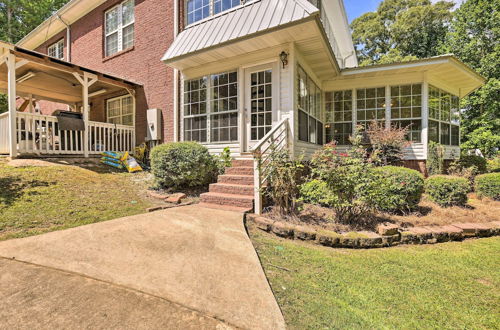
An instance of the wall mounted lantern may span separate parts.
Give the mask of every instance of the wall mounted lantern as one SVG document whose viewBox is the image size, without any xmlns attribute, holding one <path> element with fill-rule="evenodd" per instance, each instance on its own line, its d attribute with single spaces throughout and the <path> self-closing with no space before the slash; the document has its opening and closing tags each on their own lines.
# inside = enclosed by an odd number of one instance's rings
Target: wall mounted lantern
<svg viewBox="0 0 500 330">
<path fill-rule="evenodd" d="M 284 51 L 282 51 L 279 56 L 280 56 L 280 59 L 283 65 L 283 68 L 285 68 L 288 63 L 288 56 L 289 54 Z"/>
</svg>

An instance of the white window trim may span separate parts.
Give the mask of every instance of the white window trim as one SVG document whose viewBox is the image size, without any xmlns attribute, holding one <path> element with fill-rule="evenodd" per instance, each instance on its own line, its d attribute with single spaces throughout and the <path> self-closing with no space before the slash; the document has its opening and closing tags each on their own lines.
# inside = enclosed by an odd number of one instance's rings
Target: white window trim
<svg viewBox="0 0 500 330">
<path fill-rule="evenodd" d="M 104 50 L 105 57 L 112 56 L 124 50 L 123 47 L 123 30 L 128 27 L 135 24 L 135 0 L 127 0 L 126 0 L 111 8 L 104 13 L 104 31 L 105 37 L 104 44 L 105 52 Z M 128 24 L 124 25 L 123 24 L 122 8 L 124 3 L 128 2 L 128 1 L 132 2 L 134 10 L 134 14 L 132 20 Z M 108 13 L 117 9 L 119 13 L 118 17 L 117 28 L 109 33 L 107 31 L 107 22 L 106 18 Z M 108 54 L 107 47 L 107 38 L 116 32 L 118 35 L 117 40 L 118 38 L 118 44 L 117 51 L 112 54 Z M 134 43 L 135 41 L 135 33 L 134 35 Z M 127 47 L 130 48 L 132 47 Z"/>
<path fill-rule="evenodd" d="M 460 97 L 449 92 L 434 85 L 428 83 L 428 88 L 429 100 L 430 98 L 430 89 L 433 88 L 437 89 L 440 94 L 439 100 L 440 98 L 439 105 L 438 114 L 439 119 L 431 118 L 430 113 L 430 106 L 429 109 L 428 122 L 432 121 L 438 123 L 439 125 L 438 139 L 440 144 L 444 146 L 451 147 L 457 147 L 457 145 L 453 145 L 451 139 L 451 133 L 452 125 L 459 128 L 459 136 L 458 146 L 460 146 L 461 142 L 460 127 L 461 129 L 461 122 L 455 123 L 452 120 L 452 108 L 453 104 L 450 104 L 450 120 L 446 121 L 441 119 L 441 94 L 444 93 L 449 95 L 452 97 L 458 97 L 458 104 L 460 107 Z M 449 143 L 445 144 L 441 142 L 441 125 L 449 125 Z M 451 103 L 451 97 L 450 100 Z"/>
<path fill-rule="evenodd" d="M 128 94 L 122 96 L 108 99 L 106 101 L 106 120 L 109 124 L 110 123 L 109 119 L 120 118 L 120 124 L 116 124 L 118 125 L 129 126 L 135 126 L 135 102 L 134 97 Z M 112 102 L 116 101 L 119 100 L 120 102 L 120 114 L 116 116 L 110 116 L 109 113 L 109 103 Z M 132 100 L 132 114 L 123 114 L 123 104 L 122 100 L 127 98 L 131 98 Z M 130 116 L 128 115 L 132 115 L 132 125 L 126 125 L 122 124 L 122 118 L 125 116 Z"/>
<path fill-rule="evenodd" d="M 301 69 L 306 75 L 306 90 L 307 94 L 306 99 L 307 107 L 310 109 L 303 109 L 300 104 L 300 99 L 297 99 L 297 107 L 298 111 L 301 111 L 306 114 L 308 118 L 307 123 L 308 137 L 308 141 L 300 140 L 298 133 L 297 138 L 301 143 L 306 143 L 314 145 L 319 145 L 318 141 L 320 133 L 322 136 L 321 141 L 325 142 L 325 133 L 324 135 L 325 128 L 324 115 L 325 109 L 324 96 L 324 92 L 319 86 L 310 74 L 302 65 L 298 64 L 297 65 L 295 81 L 296 79 L 296 93 L 300 98 L 300 92 L 299 73 Z M 311 95 L 308 93 L 311 92 L 307 90 L 308 82 L 311 82 L 319 92 L 319 111 L 317 115 L 314 110 L 309 103 Z M 311 117 L 316 121 L 316 142 L 309 141 L 310 135 L 311 134 L 309 130 Z M 323 126 L 322 132 L 317 132 L 317 124 L 318 122 Z M 299 125 L 299 130 L 300 128 L 299 120 L 297 117 L 297 122 Z"/>
<path fill-rule="evenodd" d="M 58 41 L 50 45 L 47 49 L 47 55 L 62 60 L 64 59 L 64 51 L 65 39 L 63 38 Z M 51 53 L 51 49 L 55 49 L 54 53 L 56 54 L 55 56 L 51 56 L 50 53 Z M 62 57 L 57 56 L 61 53 L 62 53 Z"/>
<path fill-rule="evenodd" d="M 187 6 L 188 0 L 184 0 L 184 20 L 185 28 L 187 28 L 195 25 L 205 21 L 223 14 L 229 11 L 236 10 L 242 7 L 251 1 L 252 0 L 248 0 L 244 1 L 240 0 L 240 5 L 238 5 L 220 12 L 215 14 L 214 11 L 214 4 L 216 0 L 209 0 L 209 15 L 206 17 L 197 21 L 191 22 L 193 23 L 188 23 L 188 8 Z"/>
</svg>

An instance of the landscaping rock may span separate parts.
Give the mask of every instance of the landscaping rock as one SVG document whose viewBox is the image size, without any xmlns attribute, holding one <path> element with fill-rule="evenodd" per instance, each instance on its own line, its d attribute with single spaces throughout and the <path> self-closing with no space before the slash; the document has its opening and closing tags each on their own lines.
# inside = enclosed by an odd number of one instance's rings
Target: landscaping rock
<svg viewBox="0 0 500 330">
<path fill-rule="evenodd" d="M 252 219 L 258 228 L 267 232 L 271 231 L 273 223 L 273 221 L 265 217 L 253 216 Z"/>
<path fill-rule="evenodd" d="M 272 226 L 272 232 L 276 234 L 278 236 L 286 238 L 293 238 L 294 236 L 294 232 L 293 228 L 289 225 L 282 222 L 274 222 Z"/>
<path fill-rule="evenodd" d="M 331 232 L 324 231 L 317 233 L 317 242 L 322 245 L 325 246 L 331 247 L 335 247 L 339 246 L 340 240 L 340 235 L 334 232 Z"/>
<path fill-rule="evenodd" d="M 187 198 L 187 195 L 183 193 L 176 193 L 174 194 L 168 195 L 166 199 L 164 200 L 167 202 L 177 204 L 181 203 L 181 201 L 186 198 Z"/>
<path fill-rule="evenodd" d="M 316 238 L 316 231 L 312 229 L 302 226 L 296 226 L 294 229 L 295 237 L 296 239 L 305 240 L 315 240 Z"/>
<path fill-rule="evenodd" d="M 477 228 L 475 224 L 469 223 L 455 223 L 451 225 L 462 230 L 463 231 L 463 235 L 467 237 L 471 237 L 476 235 Z"/>
<path fill-rule="evenodd" d="M 159 192 L 151 190 L 148 190 L 148 195 L 153 198 L 163 200 L 167 200 L 165 199 L 169 197 L 169 195 L 163 194 Z"/>
<path fill-rule="evenodd" d="M 417 235 L 408 231 L 406 231 L 401 233 L 401 238 L 400 242 L 403 244 L 415 244 L 419 242 Z"/>
<path fill-rule="evenodd" d="M 459 228 L 458 228 L 454 226 L 448 225 L 446 226 L 442 226 L 441 229 L 447 232 L 448 235 L 450 240 L 454 241 L 458 241 L 463 239 L 463 234 L 462 236 L 463 231 Z"/>
<path fill-rule="evenodd" d="M 146 212 L 152 212 L 156 211 L 161 210 L 164 208 L 161 206 L 154 206 L 156 207 L 151 207 L 146 209 Z"/>
<path fill-rule="evenodd" d="M 399 226 L 398 226 L 394 224 L 382 224 L 377 226 L 377 233 L 380 235 L 385 236 L 389 236 L 398 234 L 399 230 Z"/>
</svg>

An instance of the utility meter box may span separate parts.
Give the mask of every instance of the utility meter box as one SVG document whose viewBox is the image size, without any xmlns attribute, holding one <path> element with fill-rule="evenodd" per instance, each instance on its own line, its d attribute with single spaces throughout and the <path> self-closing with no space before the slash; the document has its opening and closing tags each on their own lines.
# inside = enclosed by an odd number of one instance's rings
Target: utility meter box
<svg viewBox="0 0 500 330">
<path fill-rule="evenodd" d="M 159 109 L 148 109 L 147 112 L 147 141 L 161 140 L 162 125 L 161 116 L 161 110 Z"/>
</svg>

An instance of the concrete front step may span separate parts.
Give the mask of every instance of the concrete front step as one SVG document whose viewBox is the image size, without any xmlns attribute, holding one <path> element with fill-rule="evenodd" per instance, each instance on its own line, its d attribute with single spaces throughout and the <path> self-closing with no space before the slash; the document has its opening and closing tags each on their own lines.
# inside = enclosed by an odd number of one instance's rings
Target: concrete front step
<svg viewBox="0 0 500 330">
<path fill-rule="evenodd" d="M 225 175 L 227 174 L 218 176 L 218 183 L 230 184 L 245 185 L 253 185 L 254 183 L 254 176 L 252 175 Z"/>
<path fill-rule="evenodd" d="M 238 207 L 227 205 L 222 205 L 207 203 L 199 203 L 198 206 L 213 209 L 215 209 L 243 213 L 247 213 L 252 211 L 253 209 L 254 208 Z"/>
<path fill-rule="evenodd" d="M 253 159 L 233 159 L 232 162 L 232 167 L 253 167 L 254 164 Z"/>
<path fill-rule="evenodd" d="M 244 195 L 238 195 L 219 193 L 210 192 L 208 193 L 201 194 L 201 203 L 232 206 L 242 208 L 249 208 L 249 209 L 253 208 L 253 197 Z"/>
<path fill-rule="evenodd" d="M 214 183 L 216 184 L 211 184 L 209 187 L 209 192 L 240 195 L 251 196 L 255 195 L 254 194 L 254 186 L 252 185 L 242 185 L 232 184 Z"/>
<path fill-rule="evenodd" d="M 253 167 L 229 167 L 225 169 L 225 174 L 232 175 L 252 175 L 254 174 L 254 170 Z"/>
</svg>

